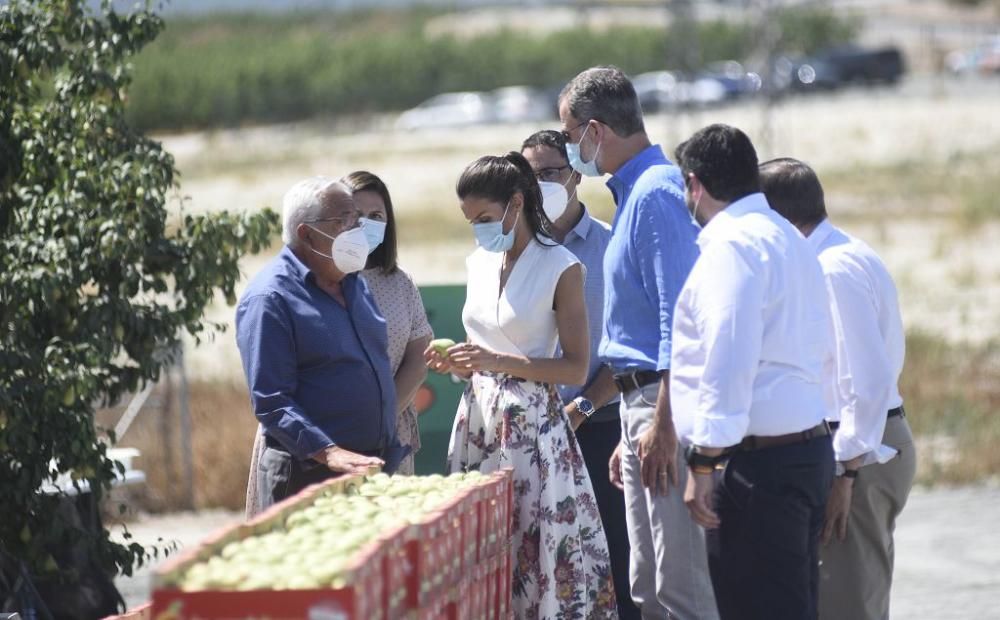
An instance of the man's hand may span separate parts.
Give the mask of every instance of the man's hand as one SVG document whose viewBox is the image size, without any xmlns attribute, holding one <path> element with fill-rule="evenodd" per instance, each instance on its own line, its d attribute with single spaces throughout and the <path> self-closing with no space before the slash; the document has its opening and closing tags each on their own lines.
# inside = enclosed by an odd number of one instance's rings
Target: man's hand
<svg viewBox="0 0 1000 620">
<path fill-rule="evenodd" d="M 575 403 L 572 402 L 564 407 L 564 411 L 571 424 L 572 429 L 575 431 L 586 421 L 587 417 L 581 413 Z"/>
<path fill-rule="evenodd" d="M 640 438 L 638 444 L 638 455 L 640 460 L 642 484 L 656 494 L 667 495 L 671 483 L 676 487 L 679 483 L 678 473 L 676 468 L 678 444 L 675 430 L 672 423 L 659 427 L 655 423 L 650 425 Z"/>
<path fill-rule="evenodd" d="M 367 473 L 369 468 L 373 466 L 383 466 L 385 462 L 378 458 L 361 455 L 336 446 L 331 446 L 314 455 L 313 459 L 324 465 L 333 472 L 344 473 Z"/>
<path fill-rule="evenodd" d="M 843 541 L 846 537 L 847 528 L 852 498 L 854 479 L 841 476 L 835 478 L 833 484 L 826 507 L 824 524 L 821 536 L 821 541 L 823 545 L 829 544 L 835 532 L 839 541 Z"/>
<path fill-rule="evenodd" d="M 721 522 L 717 514 L 712 508 L 715 483 L 715 478 L 713 474 L 699 474 L 689 470 L 689 474 L 684 499 L 693 520 L 700 525 L 707 529 L 718 528 Z"/>
<path fill-rule="evenodd" d="M 624 487 L 621 470 L 621 442 L 616 447 L 609 460 L 609 479 L 612 485 L 621 490 L 624 491 Z"/>
</svg>

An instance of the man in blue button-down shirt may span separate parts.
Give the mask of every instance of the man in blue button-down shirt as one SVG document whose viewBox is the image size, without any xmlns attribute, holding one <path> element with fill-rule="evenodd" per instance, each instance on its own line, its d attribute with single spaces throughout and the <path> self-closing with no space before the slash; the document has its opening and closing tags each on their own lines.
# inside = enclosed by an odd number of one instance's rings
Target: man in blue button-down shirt
<svg viewBox="0 0 1000 620">
<path fill-rule="evenodd" d="M 613 175 L 607 184 L 617 204 L 611 237 L 604 259 L 604 331 L 599 351 L 601 360 L 612 368 L 621 394 L 622 443 L 611 465 L 612 476 L 620 476 L 624 486 L 631 553 L 631 593 L 644 618 L 712 619 L 718 617 L 707 566 L 703 530 L 692 521 L 682 500 L 686 474 L 669 404 L 669 379 L 672 317 L 676 299 L 697 257 L 697 226 L 692 222 L 685 205 L 683 183 L 679 169 L 665 157 L 659 145 L 652 145 L 645 131 L 641 109 L 633 87 L 625 74 L 615 67 L 595 67 L 582 72 L 568 84 L 560 95 L 559 112 L 571 165 L 585 176 Z"/>
<path fill-rule="evenodd" d="M 606 472 L 610 458 L 621 441 L 621 427 L 618 392 L 609 367 L 601 363 L 598 353 L 603 327 L 604 288 L 603 261 L 611 234 L 609 224 L 593 217 L 578 197 L 576 188 L 582 176 L 569 165 L 565 139 L 559 131 L 545 130 L 534 134 L 524 141 L 520 150 L 531 166 L 539 182 L 558 183 L 565 187 L 567 199 L 564 212 L 553 222 L 553 238 L 560 242 L 582 262 L 586 269 L 584 290 L 592 355 L 585 385 L 562 385 L 557 387 L 576 435 L 592 483 L 607 541 L 618 606 L 619 620 L 631 620 L 640 616 L 629 595 L 629 547 L 623 492 L 612 484 Z"/>
<path fill-rule="evenodd" d="M 261 510 L 317 481 L 345 473 L 357 472 L 399 457 L 396 435 L 394 382 L 388 358 L 386 326 L 365 284 L 348 261 L 336 260 L 333 241 L 343 235 L 357 236 L 358 213 L 348 189 L 330 178 L 316 177 L 298 183 L 285 195 L 283 207 L 283 248 L 249 284 L 238 305 L 236 317 L 237 339 L 256 417 L 263 427 L 267 448 L 261 457 L 258 484 Z"/>
</svg>

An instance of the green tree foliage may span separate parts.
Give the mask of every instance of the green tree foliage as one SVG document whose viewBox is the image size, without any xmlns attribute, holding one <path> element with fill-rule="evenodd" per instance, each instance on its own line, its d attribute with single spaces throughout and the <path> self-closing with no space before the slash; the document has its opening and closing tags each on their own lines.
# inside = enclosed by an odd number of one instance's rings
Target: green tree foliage
<svg viewBox="0 0 1000 620">
<path fill-rule="evenodd" d="M 140 128 L 173 130 L 287 121 L 313 117 L 406 109 L 438 93 L 459 90 L 486 90 L 513 84 L 558 88 L 580 71 L 596 64 L 616 64 L 631 73 L 686 67 L 683 32 L 650 27 L 577 28 L 540 35 L 506 30 L 469 38 L 450 35 L 429 36 L 424 15 L 398 12 L 345 15 L 320 14 L 277 16 L 233 15 L 171 21 L 162 37 L 136 58 L 137 74 L 129 105 L 130 119 Z M 809 53 L 820 47 L 852 40 L 858 25 L 826 11 L 811 9 L 780 13 L 787 53 Z M 716 20 L 698 24 L 698 62 L 749 58 L 759 51 L 758 24 Z"/>
<path fill-rule="evenodd" d="M 88 485 L 98 500 L 122 466 L 107 457 L 106 447 L 115 441 L 113 434 L 94 427 L 94 406 L 113 402 L 159 376 L 184 330 L 197 336 L 213 326 L 203 320 L 204 309 L 220 294 L 232 301 L 239 276 L 237 262 L 242 253 L 261 250 L 277 230 L 277 216 L 269 210 L 253 215 L 225 213 L 186 217 L 168 226 L 167 199 L 177 193 L 177 174 L 172 157 L 125 122 L 124 98 L 131 79 L 125 62 L 160 33 L 163 21 L 147 9 L 121 15 L 105 5 L 100 14 L 91 14 L 82 0 L 17 0 L 0 8 L 0 508 L 0 547 L 39 575 L 56 571 L 51 550 L 65 548 L 88 533 L 76 531 L 56 516 L 57 497 L 39 491 L 45 481 L 63 472 Z M 84 541 L 105 570 L 128 574 L 146 555 L 140 544 L 114 544 L 105 531 Z"/>
</svg>

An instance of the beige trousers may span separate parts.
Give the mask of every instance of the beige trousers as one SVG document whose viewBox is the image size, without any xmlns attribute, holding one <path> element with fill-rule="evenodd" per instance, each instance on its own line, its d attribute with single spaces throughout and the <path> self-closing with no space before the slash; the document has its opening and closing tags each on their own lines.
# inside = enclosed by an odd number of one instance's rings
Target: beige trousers
<svg viewBox="0 0 1000 620">
<path fill-rule="evenodd" d="M 887 420 L 883 443 L 899 450 L 899 454 L 886 464 L 864 466 L 855 481 L 846 538 L 842 542 L 835 538 L 826 546 L 820 549 L 819 617 L 823 620 L 888 620 L 894 557 L 893 535 L 896 519 L 903 509 L 914 479 L 916 460 L 912 434 L 905 417 L 892 417 Z"/>
<path fill-rule="evenodd" d="M 643 620 L 715 620 L 719 617 L 708 569 L 704 530 L 691 519 L 683 498 L 687 477 L 687 465 L 683 455 L 683 447 L 679 446 L 677 461 L 680 483 L 678 487 L 671 486 L 667 496 L 654 494 L 642 484 L 638 448 L 639 440 L 652 423 L 659 386 L 658 382 L 630 392 L 622 398 L 620 407 L 622 423 L 622 472 L 626 509 L 626 521 L 630 546 L 630 578 L 632 599 L 640 609 Z"/>
</svg>

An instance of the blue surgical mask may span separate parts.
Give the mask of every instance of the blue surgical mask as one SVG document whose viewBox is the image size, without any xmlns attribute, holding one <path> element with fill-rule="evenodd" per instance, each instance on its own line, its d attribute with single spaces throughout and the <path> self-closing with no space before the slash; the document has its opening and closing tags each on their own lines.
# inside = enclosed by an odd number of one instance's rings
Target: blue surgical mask
<svg viewBox="0 0 1000 620">
<path fill-rule="evenodd" d="M 473 224 L 473 231 L 479 246 L 490 252 L 505 252 L 511 249 L 513 245 L 516 227 L 519 216 L 519 211 L 516 217 L 510 231 L 506 233 L 503 232 L 503 223 L 510 206 L 509 201 L 503 215 L 500 221 L 479 223 Z"/>
<path fill-rule="evenodd" d="M 596 160 L 602 144 L 598 143 L 597 149 L 592 160 L 588 162 L 583 161 L 581 155 L 580 150 L 583 139 L 589 130 L 589 123 L 578 143 L 574 144 L 567 142 L 566 147 L 569 162 L 572 168 L 585 176 L 598 177 L 603 175 L 598 168 Z"/>
<path fill-rule="evenodd" d="M 364 233 L 368 243 L 368 253 L 371 254 L 383 241 L 387 222 L 374 220 L 367 218 L 359 218 L 361 228 Z"/>
</svg>

